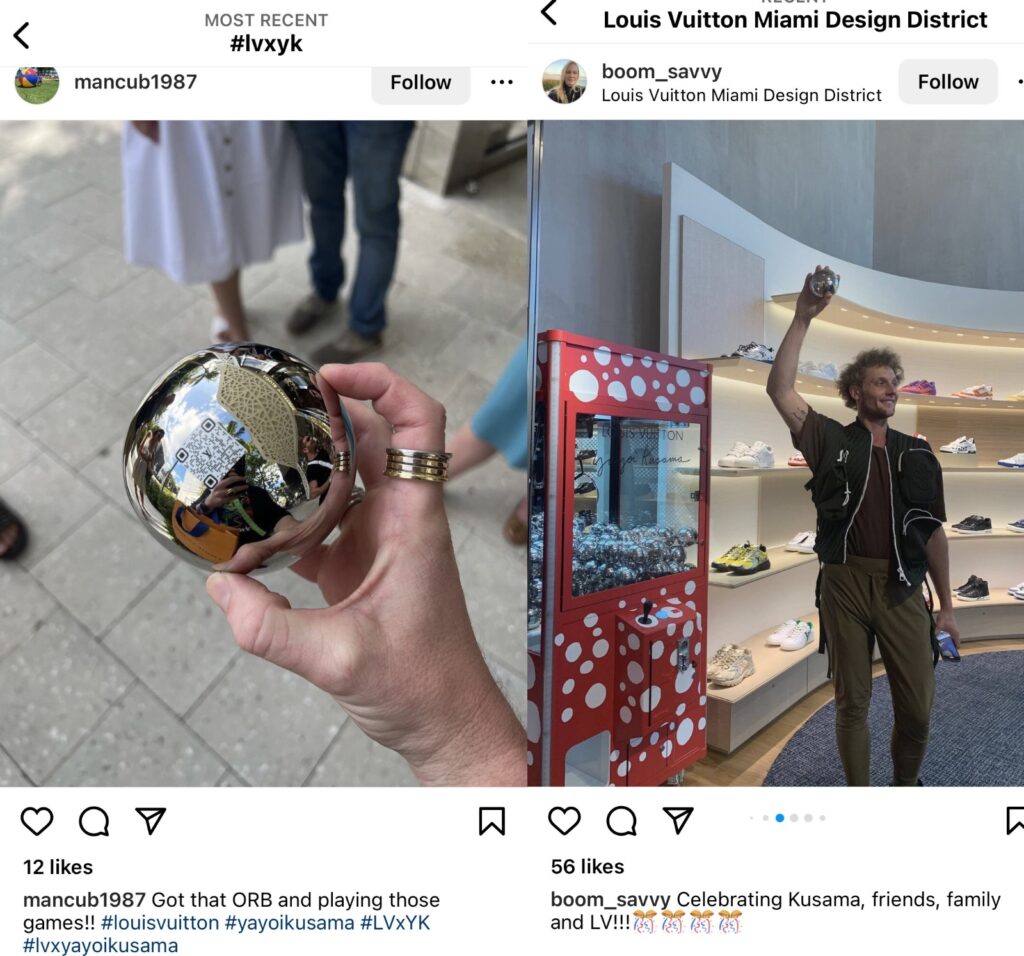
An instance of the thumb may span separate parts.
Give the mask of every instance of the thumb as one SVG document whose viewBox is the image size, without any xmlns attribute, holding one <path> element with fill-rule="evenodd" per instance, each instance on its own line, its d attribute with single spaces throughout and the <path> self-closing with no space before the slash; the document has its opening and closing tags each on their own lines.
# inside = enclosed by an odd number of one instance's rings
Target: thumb
<svg viewBox="0 0 1024 956">
<path fill-rule="evenodd" d="M 312 676 L 307 673 L 309 662 L 317 657 L 315 646 L 320 641 L 308 619 L 308 612 L 293 610 L 286 598 L 270 590 L 259 582 L 243 574 L 216 573 L 207 578 L 207 592 L 224 613 L 238 645 L 247 652 L 312 680 Z"/>
</svg>

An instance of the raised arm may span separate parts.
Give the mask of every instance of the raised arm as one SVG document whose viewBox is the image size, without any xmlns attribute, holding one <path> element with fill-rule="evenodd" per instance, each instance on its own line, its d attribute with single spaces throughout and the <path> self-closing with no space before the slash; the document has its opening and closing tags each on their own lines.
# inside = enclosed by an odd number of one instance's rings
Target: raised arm
<svg viewBox="0 0 1024 956">
<path fill-rule="evenodd" d="M 800 352 L 811 321 L 828 306 L 832 298 L 831 294 L 819 298 L 810 289 L 811 274 L 808 273 L 797 301 L 793 320 L 777 352 L 767 383 L 767 393 L 791 432 L 799 439 L 808 413 L 808 405 L 795 389 Z"/>
</svg>

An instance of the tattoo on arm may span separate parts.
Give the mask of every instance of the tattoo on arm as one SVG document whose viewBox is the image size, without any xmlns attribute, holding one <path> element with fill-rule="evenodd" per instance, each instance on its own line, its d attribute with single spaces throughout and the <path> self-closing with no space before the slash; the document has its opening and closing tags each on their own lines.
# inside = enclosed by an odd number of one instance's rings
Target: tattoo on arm
<svg viewBox="0 0 1024 956">
<path fill-rule="evenodd" d="M 807 408 L 796 408 L 792 413 L 793 418 L 800 422 L 806 421 L 807 413 Z"/>
</svg>

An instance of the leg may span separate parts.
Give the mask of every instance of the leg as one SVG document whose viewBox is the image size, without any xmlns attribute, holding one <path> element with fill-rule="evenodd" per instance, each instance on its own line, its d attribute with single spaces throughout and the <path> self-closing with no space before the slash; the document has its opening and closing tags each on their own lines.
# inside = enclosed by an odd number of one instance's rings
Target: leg
<svg viewBox="0 0 1024 956">
<path fill-rule="evenodd" d="M 895 785 L 900 786 L 916 786 L 926 751 L 935 686 L 935 680 L 930 635 L 930 617 L 920 590 L 895 606 L 889 599 L 877 613 L 875 622 L 881 653 L 891 688 L 894 712 L 894 724 L 891 741 Z"/>
<path fill-rule="evenodd" d="M 356 224 L 359 234 L 359 258 L 356 276 L 349 299 L 351 330 L 363 336 L 379 335 L 386 323 L 385 300 L 393 275 L 397 257 L 400 221 L 399 208 L 399 178 L 406 149 L 413 127 L 412 122 L 347 122 L 345 127 L 355 203 Z"/>
<path fill-rule="evenodd" d="M 492 456 L 496 452 L 496 448 L 476 436 L 468 423 L 460 427 L 449 444 L 447 450 L 451 453 L 452 457 L 449 468 L 449 478 L 451 479 L 481 464 Z"/>
<path fill-rule="evenodd" d="M 300 150 L 304 188 L 310 202 L 310 222 L 313 235 L 313 248 L 309 261 L 312 284 L 315 292 L 323 301 L 334 302 L 344 282 L 344 270 L 341 253 L 345 224 L 345 182 L 349 171 L 343 123 L 299 121 L 292 124 Z"/>
<path fill-rule="evenodd" d="M 821 589 L 821 619 L 827 636 L 832 667 L 836 706 L 836 729 L 837 743 L 848 786 L 868 786 L 870 782 L 870 740 L 867 722 L 872 686 L 870 643 L 869 607 L 866 598 L 870 585 L 870 576 L 849 566 L 826 565 L 823 570 Z"/>
<path fill-rule="evenodd" d="M 211 283 L 212 292 L 217 305 L 218 315 L 227 322 L 228 331 L 221 336 L 221 340 L 227 342 L 249 341 L 250 336 L 240 290 L 240 270 L 236 271 L 223 280 Z"/>
</svg>

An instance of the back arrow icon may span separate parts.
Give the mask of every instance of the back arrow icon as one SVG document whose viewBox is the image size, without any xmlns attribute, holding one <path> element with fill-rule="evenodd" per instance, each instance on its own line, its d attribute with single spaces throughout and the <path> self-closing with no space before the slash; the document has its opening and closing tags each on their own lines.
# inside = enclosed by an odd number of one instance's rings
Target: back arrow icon
<svg viewBox="0 0 1024 956">
<path fill-rule="evenodd" d="M 558 0 L 550 0 L 540 12 L 552 25 L 557 25 L 557 23 L 553 17 L 547 12 Z"/>
<path fill-rule="evenodd" d="M 27 50 L 29 46 L 20 36 L 23 31 L 29 26 L 29 22 L 26 21 L 13 35 L 16 40 Z"/>
</svg>

